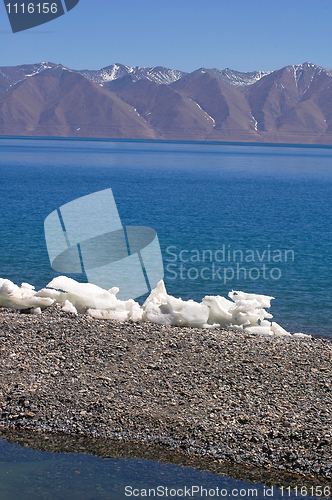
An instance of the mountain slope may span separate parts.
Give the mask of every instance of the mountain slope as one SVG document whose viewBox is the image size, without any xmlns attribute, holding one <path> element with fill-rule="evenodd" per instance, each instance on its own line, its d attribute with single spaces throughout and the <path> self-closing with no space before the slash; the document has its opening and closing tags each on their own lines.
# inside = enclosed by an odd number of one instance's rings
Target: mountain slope
<svg viewBox="0 0 332 500">
<path fill-rule="evenodd" d="M 170 85 L 173 89 L 177 90 L 180 94 L 195 101 L 214 121 L 214 129 L 209 140 L 232 140 L 231 137 L 236 137 L 236 140 L 257 140 L 257 133 L 255 129 L 255 122 L 251 114 L 250 108 L 246 99 L 242 92 L 238 88 L 226 84 L 209 73 L 203 70 L 198 70 Z"/>
<path fill-rule="evenodd" d="M 24 65 L 13 67 L 0 67 L 0 95 L 11 87 L 19 82 L 24 80 L 30 76 L 38 74 L 47 69 L 56 67 L 57 65 L 53 63 L 43 62 L 41 63 Z"/>
<path fill-rule="evenodd" d="M 324 139 L 329 140 L 332 112 L 332 71 L 314 65 L 310 63 L 305 63 L 300 65 L 285 67 L 266 76 L 251 86 L 245 89 L 244 93 L 249 103 L 253 115 L 257 122 L 257 129 L 264 139 L 270 140 L 288 141 L 292 140 L 296 142 L 309 140 L 309 143 L 314 138 L 319 142 Z"/>
<path fill-rule="evenodd" d="M 203 140 L 332 144 L 332 71 L 310 63 L 288 66 L 272 72 L 258 72 L 242 73 L 227 69 L 223 70 L 202 68 L 189 74 L 162 67 L 144 68 L 114 64 L 97 71 L 84 70 L 75 71 L 53 63 L 41 63 L 0 68 L 0 135 L 32 135 L 55 136 Z"/>
<path fill-rule="evenodd" d="M 0 134 L 23 135 L 66 136 L 101 137 L 131 137 L 154 138 L 154 133 L 132 107 L 123 102 L 114 94 L 103 89 L 77 73 L 59 67 L 55 67 L 42 72 L 17 84 L 0 97 Z"/>
<path fill-rule="evenodd" d="M 146 80 L 141 80 L 136 82 L 129 76 L 103 86 L 114 91 L 125 102 L 134 107 L 137 111 L 155 131 L 158 138 L 171 139 L 204 140 L 207 136 L 213 132 L 214 120 L 195 102 L 182 95 L 168 85 L 159 85 L 155 82 Z"/>
</svg>

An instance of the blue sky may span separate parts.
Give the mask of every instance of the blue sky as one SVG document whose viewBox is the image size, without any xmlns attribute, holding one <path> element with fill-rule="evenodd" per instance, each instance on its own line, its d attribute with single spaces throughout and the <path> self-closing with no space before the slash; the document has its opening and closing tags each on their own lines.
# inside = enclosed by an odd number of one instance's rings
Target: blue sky
<svg viewBox="0 0 332 500">
<path fill-rule="evenodd" d="M 45 61 L 60 63 L 73 69 L 99 69 L 116 62 L 132 66 L 154 66 L 159 65 L 190 72 L 201 67 L 222 69 L 228 67 L 239 71 L 272 70 L 291 64 L 299 64 L 307 61 L 332 69 L 332 0 L 124 0 L 80 0 L 77 6 L 63 16 L 39 27 L 15 34 L 11 31 L 4 4 L 0 3 L 0 67 Z"/>
</svg>

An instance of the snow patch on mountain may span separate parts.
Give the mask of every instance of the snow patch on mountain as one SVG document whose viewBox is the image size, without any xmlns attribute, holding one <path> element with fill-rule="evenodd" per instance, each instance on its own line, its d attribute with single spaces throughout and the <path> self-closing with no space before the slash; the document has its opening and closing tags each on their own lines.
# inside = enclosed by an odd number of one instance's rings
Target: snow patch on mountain
<svg viewBox="0 0 332 500">
<path fill-rule="evenodd" d="M 209 69 L 202 68 L 200 71 L 203 73 L 205 72 L 229 85 L 241 87 L 253 84 L 265 76 L 271 73 L 270 71 L 262 71 L 244 72 L 240 72 L 227 68 L 223 70 L 219 70 L 215 68 Z"/>
<path fill-rule="evenodd" d="M 101 86 L 107 83 L 130 75 L 133 81 L 143 80 L 147 80 L 164 85 L 168 85 L 175 82 L 189 73 L 160 66 L 148 67 L 142 67 L 138 66 L 132 67 L 117 63 L 111 65 L 98 70 L 72 70 L 60 64 L 56 64 L 48 62 L 42 62 L 35 64 L 30 64 L 13 67 L 0 67 L 0 76 L 8 81 L 8 89 L 27 78 L 36 76 L 44 71 L 60 67 L 68 71 L 73 71 L 82 75 L 97 84 Z M 241 72 L 226 68 L 222 70 L 214 68 L 210 69 L 200 68 L 197 72 L 210 74 L 213 77 L 229 85 L 237 87 L 245 87 L 255 83 L 271 73 L 271 71 L 263 71 Z M 302 95 L 307 91 L 315 77 L 322 73 L 332 77 L 332 70 L 323 68 L 311 63 L 307 62 L 299 65 L 287 66 L 285 70 L 291 72 L 300 95 Z"/>
<path fill-rule="evenodd" d="M 213 127 L 215 127 L 215 119 L 212 117 L 204 110 L 203 109 L 197 102 L 192 100 L 192 99 L 189 98 L 190 101 L 194 102 L 197 107 L 202 111 L 203 111 L 205 115 L 207 120 L 211 120 L 213 123 Z"/>
<path fill-rule="evenodd" d="M 332 76 L 332 70 L 323 68 L 314 64 L 309 62 L 306 62 L 302 64 L 289 66 L 287 69 L 293 73 L 294 81 L 298 91 L 300 95 L 305 94 L 310 87 L 312 82 L 314 78 L 323 73 L 330 77 Z"/>
<path fill-rule="evenodd" d="M 145 79 L 148 80 L 153 81 L 159 84 L 167 84 L 167 85 L 176 81 L 186 74 L 182 71 L 165 68 L 160 66 L 152 67 L 132 67 L 120 64 L 112 64 L 112 65 L 96 71 L 86 70 L 79 71 L 77 72 L 96 83 L 102 86 L 106 83 L 123 77 L 130 74 L 134 81 Z"/>
<path fill-rule="evenodd" d="M 47 69 L 51 69 L 57 66 L 56 64 L 45 62 L 43 62 L 38 65 L 33 65 L 33 72 L 29 74 L 25 73 L 24 77 L 29 77 L 34 76 L 46 70 Z"/>
<path fill-rule="evenodd" d="M 48 69 L 53 68 L 58 66 L 52 63 L 46 62 L 41 63 L 24 65 L 13 67 L 4 67 L 0 68 L 0 75 L 7 80 L 9 84 L 7 90 L 15 85 L 20 82 L 24 81 L 27 77 L 35 76 L 40 73 Z"/>
</svg>

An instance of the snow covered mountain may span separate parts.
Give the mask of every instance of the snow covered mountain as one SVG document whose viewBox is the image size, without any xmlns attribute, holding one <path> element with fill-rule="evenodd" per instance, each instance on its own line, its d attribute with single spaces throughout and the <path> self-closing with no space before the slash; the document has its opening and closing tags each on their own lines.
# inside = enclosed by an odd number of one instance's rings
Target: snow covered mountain
<svg viewBox="0 0 332 500">
<path fill-rule="evenodd" d="M 99 70 L 73 70 L 102 87 L 106 83 L 125 77 L 130 74 L 132 81 L 147 80 L 162 84 L 169 85 L 184 77 L 188 73 L 178 70 L 174 70 L 160 66 L 150 67 L 132 67 L 117 63 L 103 68 Z M 28 77 L 37 75 L 45 70 L 59 66 L 65 69 L 70 70 L 67 67 L 49 62 L 44 62 L 40 63 L 23 65 L 14 67 L 4 67 L 0 68 L 0 93 L 1 91 L 1 82 L 4 87 L 12 86 Z M 243 86 L 250 85 L 254 83 L 264 76 L 270 73 L 265 71 L 239 72 L 227 68 L 223 70 L 201 68 L 199 71 L 208 73 L 219 80 L 234 86 Z"/>
<path fill-rule="evenodd" d="M 153 67 L 132 67 L 119 64 L 113 64 L 111 65 L 96 71 L 86 70 L 81 70 L 77 72 L 102 86 L 105 83 L 121 78 L 127 75 L 131 75 L 132 79 L 136 81 L 144 79 L 153 81 L 159 84 L 169 84 L 176 81 L 187 73 L 178 70 L 174 70 L 159 66 Z"/>
<path fill-rule="evenodd" d="M 293 74 L 294 81 L 297 88 L 300 94 L 303 95 L 310 87 L 314 81 L 322 75 L 326 75 L 328 77 L 332 77 L 332 70 L 321 67 L 308 62 L 302 64 L 289 66 L 287 67 L 289 72 Z"/>
<path fill-rule="evenodd" d="M 113 64 L 100 70 L 74 70 L 49 62 L 0 68 L 0 135 L 36 135 L 53 136 L 166 139 L 265 142 L 280 142 L 332 144 L 332 71 L 308 62 L 297 65 L 292 65 L 273 71 L 236 72 L 228 68 L 223 70 L 202 68 L 188 73 L 159 66 L 148 68 Z"/>
<path fill-rule="evenodd" d="M 202 68 L 197 71 L 206 72 L 217 79 L 231 85 L 236 86 L 245 86 L 253 84 L 259 80 L 264 76 L 268 75 L 271 72 L 267 71 L 239 72 L 227 68 L 223 70 L 219 70 L 215 68 L 209 69 Z"/>
<path fill-rule="evenodd" d="M 57 64 L 45 62 L 40 63 L 23 65 L 11 67 L 0 67 L 0 94 L 4 92 L 14 85 L 24 80 L 28 77 L 37 75 L 47 69 L 52 68 L 57 66 Z"/>
</svg>

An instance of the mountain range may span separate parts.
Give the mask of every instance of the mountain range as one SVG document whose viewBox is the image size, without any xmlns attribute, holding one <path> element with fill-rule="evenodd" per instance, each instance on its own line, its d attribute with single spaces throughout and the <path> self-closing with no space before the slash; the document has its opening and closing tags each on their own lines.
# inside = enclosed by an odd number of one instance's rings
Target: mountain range
<svg viewBox="0 0 332 500">
<path fill-rule="evenodd" d="M 12 67 L 0 67 L 0 135 L 87 137 L 194 140 L 293 143 L 332 144 L 332 71 L 310 63 L 288 66 L 275 71 L 238 72 L 227 68 L 223 70 L 201 68 L 191 73 L 160 67 L 145 68 L 113 64 L 100 70 L 73 70 L 62 65 L 46 62 Z"/>
</svg>

